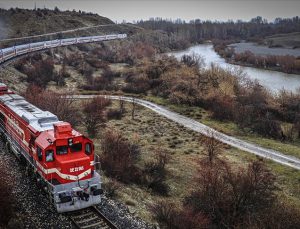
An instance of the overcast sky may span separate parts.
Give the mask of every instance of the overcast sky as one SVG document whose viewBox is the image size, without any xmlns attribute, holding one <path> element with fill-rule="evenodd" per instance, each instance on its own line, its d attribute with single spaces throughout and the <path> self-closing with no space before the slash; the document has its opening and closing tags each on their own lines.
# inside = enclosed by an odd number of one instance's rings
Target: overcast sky
<svg viewBox="0 0 300 229">
<path fill-rule="evenodd" d="M 225 21 L 229 19 L 236 20 L 238 19 L 247 20 L 257 16 L 262 16 L 270 21 L 277 17 L 287 17 L 300 16 L 300 0 L 0 0 L 0 8 L 8 8 L 13 7 L 28 8 L 32 9 L 35 5 L 39 8 L 48 8 L 52 9 L 56 6 L 64 10 L 68 9 L 70 10 L 74 9 L 97 13 L 102 16 L 106 16 L 114 21 L 120 22 L 124 20 L 131 23 L 133 20 L 148 19 L 151 17 L 158 17 L 175 19 L 180 18 L 187 21 L 198 18 L 204 20 L 220 20 Z"/>
</svg>

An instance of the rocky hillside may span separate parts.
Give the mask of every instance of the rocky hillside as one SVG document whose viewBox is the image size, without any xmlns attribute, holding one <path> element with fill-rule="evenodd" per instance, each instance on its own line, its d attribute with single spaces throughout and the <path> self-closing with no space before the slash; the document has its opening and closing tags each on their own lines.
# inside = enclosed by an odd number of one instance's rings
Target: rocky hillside
<svg viewBox="0 0 300 229">
<path fill-rule="evenodd" d="M 115 33 L 124 33 L 131 34 L 135 33 L 141 29 L 139 27 L 128 24 L 116 24 L 111 20 L 105 17 L 100 16 L 97 14 L 73 11 L 66 11 L 43 9 L 30 10 L 26 9 L 12 8 L 8 10 L 0 9 L 0 40 L 13 38 L 17 38 L 58 32 L 54 35 L 18 40 L 0 41 L 0 47 L 5 47 L 17 44 L 21 44 L 30 42 L 50 39 L 65 38 L 77 36 L 82 36 Z M 73 31 L 65 33 L 58 33 L 62 31 L 77 29 L 85 27 L 92 27 L 85 30 Z"/>
<path fill-rule="evenodd" d="M 24 9 L 12 8 L 9 10 L 0 9 L 0 22 L 1 20 L 0 29 L 1 33 L 0 34 L 1 39 L 13 37 L 19 37 L 26 36 L 35 35 L 53 32 L 57 32 L 65 30 L 88 26 L 92 26 L 106 24 L 114 24 L 110 19 L 100 16 L 96 14 L 81 12 L 71 11 L 64 11 L 44 9 L 30 10 Z"/>
</svg>

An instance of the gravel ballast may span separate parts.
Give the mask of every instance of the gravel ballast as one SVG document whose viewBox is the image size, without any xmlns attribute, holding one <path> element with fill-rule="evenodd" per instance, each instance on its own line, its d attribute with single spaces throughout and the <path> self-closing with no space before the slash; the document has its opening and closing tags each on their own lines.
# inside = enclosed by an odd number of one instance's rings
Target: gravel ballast
<svg viewBox="0 0 300 229">
<path fill-rule="evenodd" d="M 9 228 L 74 228 L 67 214 L 59 214 L 51 204 L 45 192 L 42 191 L 37 185 L 34 178 L 26 175 L 26 167 L 20 164 L 20 163 L 13 154 L 5 152 L 3 142 L 0 141 L 0 165 L 2 169 L 7 171 L 7 175 L 5 178 L 6 182 L 11 184 L 12 187 L 11 192 L 15 199 L 15 212 L 16 216 L 9 223 Z M 109 199 L 102 195 L 102 203 L 96 207 L 120 229 L 134 228 L 145 229 L 155 228 L 155 226 L 147 224 L 141 219 L 132 215 L 129 211 L 126 205 L 117 201 Z"/>
</svg>

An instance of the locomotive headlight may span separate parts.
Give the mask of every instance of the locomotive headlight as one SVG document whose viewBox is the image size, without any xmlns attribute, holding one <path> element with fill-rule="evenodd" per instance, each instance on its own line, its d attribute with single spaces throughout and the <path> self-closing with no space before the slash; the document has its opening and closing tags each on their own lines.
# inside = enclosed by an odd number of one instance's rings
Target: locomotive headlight
<svg viewBox="0 0 300 229">
<path fill-rule="evenodd" d="M 73 145 L 73 139 L 71 138 L 69 139 L 68 140 L 68 145 L 71 146 Z"/>
</svg>

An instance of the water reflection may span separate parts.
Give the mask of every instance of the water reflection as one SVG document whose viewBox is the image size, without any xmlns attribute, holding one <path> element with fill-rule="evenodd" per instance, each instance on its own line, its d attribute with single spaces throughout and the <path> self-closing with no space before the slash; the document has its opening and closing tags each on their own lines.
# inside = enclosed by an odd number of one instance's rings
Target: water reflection
<svg viewBox="0 0 300 229">
<path fill-rule="evenodd" d="M 211 44 L 200 44 L 202 45 L 197 45 L 190 48 L 186 50 L 169 53 L 169 55 L 174 55 L 179 60 L 183 55 L 195 53 L 201 55 L 205 60 L 206 66 L 210 66 L 211 63 L 217 64 L 223 68 L 240 68 L 246 73 L 249 78 L 254 80 L 258 80 L 260 84 L 268 88 L 275 93 L 282 89 L 293 91 L 300 87 L 300 75 L 282 73 L 282 72 L 273 71 L 261 69 L 250 67 L 246 67 L 229 64 L 221 57 L 215 52 Z"/>
</svg>

